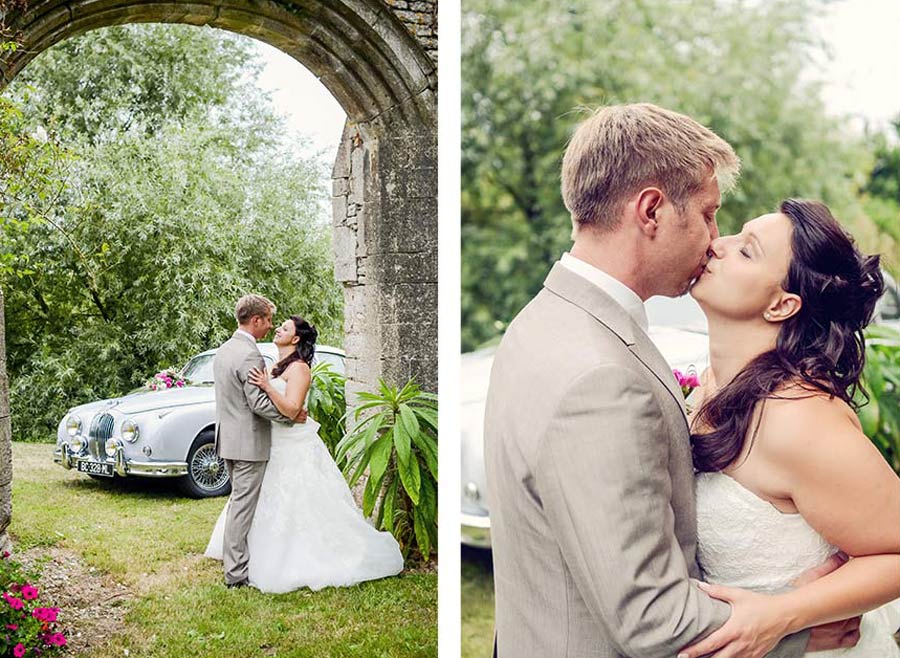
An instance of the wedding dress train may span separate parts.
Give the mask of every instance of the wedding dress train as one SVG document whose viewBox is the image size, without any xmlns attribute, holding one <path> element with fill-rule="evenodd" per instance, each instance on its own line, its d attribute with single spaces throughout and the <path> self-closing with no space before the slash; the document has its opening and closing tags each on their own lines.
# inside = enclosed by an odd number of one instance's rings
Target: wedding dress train
<svg viewBox="0 0 900 658">
<path fill-rule="evenodd" d="M 398 574 L 403 568 L 403 559 L 397 542 L 390 533 L 377 531 L 364 517 L 355 502 L 344 478 L 318 434 L 319 424 L 310 417 L 306 423 L 289 427 L 273 422 L 271 453 L 264 477 L 257 507 L 248 539 L 250 559 L 248 577 L 251 585 L 265 592 L 282 593 L 305 587 L 316 590 L 329 586 L 344 586 Z M 217 521 L 206 551 L 207 556 L 222 560 L 226 505 Z M 284 380 L 274 379 L 275 385 L 283 389 Z"/>
</svg>

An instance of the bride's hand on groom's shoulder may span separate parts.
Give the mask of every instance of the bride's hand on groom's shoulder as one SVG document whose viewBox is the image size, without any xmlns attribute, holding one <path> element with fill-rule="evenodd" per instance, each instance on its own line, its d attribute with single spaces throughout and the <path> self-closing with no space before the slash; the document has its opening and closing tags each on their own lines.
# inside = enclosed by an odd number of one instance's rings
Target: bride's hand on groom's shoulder
<svg viewBox="0 0 900 658">
<path fill-rule="evenodd" d="M 266 373 L 256 368 L 252 368 L 248 374 L 248 381 L 262 390 L 267 393 L 272 389 L 271 385 Z"/>
</svg>

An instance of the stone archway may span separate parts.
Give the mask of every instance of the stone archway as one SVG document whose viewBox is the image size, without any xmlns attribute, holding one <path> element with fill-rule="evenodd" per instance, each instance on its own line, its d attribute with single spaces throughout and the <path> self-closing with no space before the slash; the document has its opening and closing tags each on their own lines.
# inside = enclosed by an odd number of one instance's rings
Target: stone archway
<svg viewBox="0 0 900 658">
<path fill-rule="evenodd" d="M 313 72 L 341 104 L 348 116 L 333 172 L 333 237 L 336 277 L 344 288 L 348 397 L 361 390 L 372 390 L 379 377 L 400 385 L 413 376 L 426 390 L 437 391 L 437 113 L 436 22 L 437 0 L 0 0 L 0 35 L 20 44 L 16 51 L 0 54 L 0 91 L 36 56 L 59 41 L 98 28 L 127 23 L 178 23 L 219 28 L 256 38 L 284 51 Z M 6 542 L 11 480 L 9 410 L 0 408 L 0 551 Z M 0 335 L 0 407 L 8 400 L 3 339 Z"/>
</svg>

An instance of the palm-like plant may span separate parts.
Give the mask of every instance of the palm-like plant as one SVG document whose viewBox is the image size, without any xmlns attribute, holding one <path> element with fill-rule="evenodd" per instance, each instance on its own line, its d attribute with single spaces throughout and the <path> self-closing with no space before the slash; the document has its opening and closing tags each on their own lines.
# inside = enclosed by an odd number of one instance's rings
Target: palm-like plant
<svg viewBox="0 0 900 658">
<path fill-rule="evenodd" d="M 345 388 L 346 381 L 345 377 L 335 371 L 330 363 L 322 361 L 314 365 L 311 372 L 312 380 L 307 405 L 309 415 L 320 424 L 319 435 L 333 457 L 338 443 L 345 434 L 345 417 L 346 411 Z"/>
<path fill-rule="evenodd" d="M 858 414 L 865 434 L 873 441 L 896 472 L 900 473 L 900 332 L 884 325 L 872 325 L 866 329 L 866 360 L 863 376 L 863 384 L 869 396 L 869 402 L 860 408 Z M 861 395 L 856 400 L 862 402 Z"/>
<path fill-rule="evenodd" d="M 337 444 L 336 461 L 344 464 L 344 473 L 352 487 L 368 469 L 369 474 L 363 497 L 363 513 L 371 517 L 380 499 L 375 520 L 377 528 L 391 532 L 397 538 L 405 557 L 416 545 L 424 560 L 428 560 L 436 547 L 437 533 L 437 396 L 423 391 L 411 380 L 399 390 L 379 380 L 379 393 L 359 393 L 360 404 L 354 412 L 355 427 Z"/>
</svg>

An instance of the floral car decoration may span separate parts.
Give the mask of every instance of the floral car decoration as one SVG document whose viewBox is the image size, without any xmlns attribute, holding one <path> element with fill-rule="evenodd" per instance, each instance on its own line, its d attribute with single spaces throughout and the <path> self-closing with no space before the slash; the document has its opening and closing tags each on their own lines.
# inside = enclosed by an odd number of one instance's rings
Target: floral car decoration
<svg viewBox="0 0 900 658">
<path fill-rule="evenodd" d="M 171 388 L 182 388 L 190 382 L 184 378 L 181 373 L 173 368 L 168 368 L 157 373 L 144 384 L 146 388 L 153 391 Z"/>
</svg>

